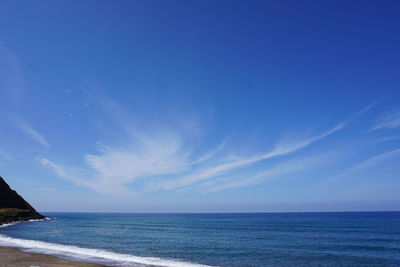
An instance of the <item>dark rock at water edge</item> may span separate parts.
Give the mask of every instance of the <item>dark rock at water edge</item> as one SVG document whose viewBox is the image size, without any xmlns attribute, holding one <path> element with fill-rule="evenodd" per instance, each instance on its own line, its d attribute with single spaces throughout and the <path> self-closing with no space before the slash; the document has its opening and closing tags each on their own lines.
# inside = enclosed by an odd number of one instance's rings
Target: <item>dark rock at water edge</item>
<svg viewBox="0 0 400 267">
<path fill-rule="evenodd" d="M 1 176 L 0 179 L 0 225 L 6 223 L 21 221 L 25 221 L 33 219 L 44 219 L 45 217 L 40 214 L 26 201 L 14 190 L 13 191 Z"/>
</svg>

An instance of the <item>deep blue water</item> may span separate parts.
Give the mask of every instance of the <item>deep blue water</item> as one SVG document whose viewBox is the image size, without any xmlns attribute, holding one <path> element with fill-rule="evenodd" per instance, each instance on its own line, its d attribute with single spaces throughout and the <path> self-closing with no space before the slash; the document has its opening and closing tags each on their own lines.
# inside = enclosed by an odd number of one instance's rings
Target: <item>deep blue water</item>
<svg viewBox="0 0 400 267">
<path fill-rule="evenodd" d="M 151 257 L 161 259 L 154 265 L 185 266 L 194 263 L 216 266 L 386 266 L 400 266 L 400 212 L 347 212 L 345 213 L 263 213 L 241 214 L 140 214 L 70 213 L 44 213 L 48 216 L 56 219 L 48 221 L 21 223 L 6 227 L 0 228 L 0 245 L 14 240 L 17 245 L 33 251 L 47 251 L 72 257 L 78 256 L 60 251 L 56 247 L 51 251 L 52 244 L 60 244 L 76 247 L 102 249 L 94 256 L 86 251 L 77 251 L 81 254 L 88 254 L 86 258 L 80 255 L 83 259 L 116 265 L 133 266 L 146 266 L 134 263 L 136 258 L 123 258 L 120 254 L 140 256 L 136 259 L 145 259 Z M 25 240 L 39 240 L 47 243 L 30 243 Z M 118 253 L 119 257 L 110 255 L 103 251 Z M 102 261 L 103 256 L 109 260 Z"/>
</svg>

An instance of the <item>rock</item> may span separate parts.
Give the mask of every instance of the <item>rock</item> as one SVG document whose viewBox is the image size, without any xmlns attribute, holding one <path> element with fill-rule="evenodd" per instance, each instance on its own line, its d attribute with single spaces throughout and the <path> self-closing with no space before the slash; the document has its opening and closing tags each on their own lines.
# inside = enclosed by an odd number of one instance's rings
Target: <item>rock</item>
<svg viewBox="0 0 400 267">
<path fill-rule="evenodd" d="M 1 176 L 0 179 L 0 224 L 13 222 L 18 221 L 25 221 L 33 219 L 44 219 L 45 217 L 40 214 L 26 201 L 15 191 L 11 189 L 9 185 L 5 181 Z"/>
</svg>

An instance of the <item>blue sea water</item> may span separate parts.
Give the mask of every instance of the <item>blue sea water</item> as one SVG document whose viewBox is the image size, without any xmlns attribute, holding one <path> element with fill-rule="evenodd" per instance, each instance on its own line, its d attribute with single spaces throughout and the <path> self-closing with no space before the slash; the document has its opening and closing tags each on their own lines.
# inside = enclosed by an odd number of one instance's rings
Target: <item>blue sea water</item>
<svg viewBox="0 0 400 267">
<path fill-rule="evenodd" d="M 0 228 L 0 245 L 18 246 L 25 250 L 60 255 L 64 257 L 107 264 L 113 266 L 270 266 L 400 266 L 400 212 L 345 212 L 341 213 L 253 213 L 231 214 L 144 214 L 128 213 L 124 214 L 108 213 L 45 213 L 54 220 L 20 223 Z"/>
</svg>

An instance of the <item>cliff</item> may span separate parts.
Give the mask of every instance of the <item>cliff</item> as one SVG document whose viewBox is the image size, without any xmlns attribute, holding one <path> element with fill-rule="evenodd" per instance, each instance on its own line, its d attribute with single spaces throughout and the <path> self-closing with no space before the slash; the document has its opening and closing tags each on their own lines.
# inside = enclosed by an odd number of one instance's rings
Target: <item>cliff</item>
<svg viewBox="0 0 400 267">
<path fill-rule="evenodd" d="M 0 225 L 4 223 L 8 223 L 18 221 L 24 221 L 32 219 L 44 219 L 45 217 L 40 214 L 26 201 L 15 191 L 11 189 L 9 185 L 5 181 L 1 176 L 0 178 Z"/>
</svg>

